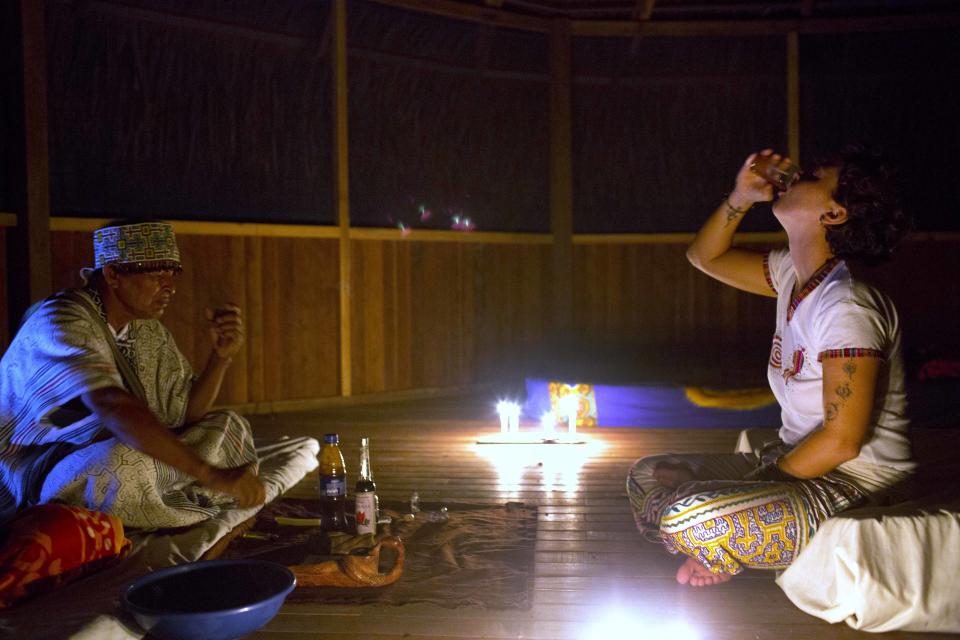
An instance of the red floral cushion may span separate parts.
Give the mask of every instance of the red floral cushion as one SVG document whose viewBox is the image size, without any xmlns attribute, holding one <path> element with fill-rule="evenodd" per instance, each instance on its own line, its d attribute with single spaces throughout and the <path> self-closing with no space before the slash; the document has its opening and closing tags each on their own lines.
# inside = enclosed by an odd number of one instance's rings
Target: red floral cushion
<svg viewBox="0 0 960 640">
<path fill-rule="evenodd" d="M 114 559 L 124 556 L 130 548 L 130 541 L 125 538 L 122 522 L 116 517 L 78 507 L 59 504 L 46 504 L 28 508 L 6 525 L 0 535 L 0 609 L 9 607 L 21 599 L 51 590 L 60 585 L 99 569 Z"/>
</svg>

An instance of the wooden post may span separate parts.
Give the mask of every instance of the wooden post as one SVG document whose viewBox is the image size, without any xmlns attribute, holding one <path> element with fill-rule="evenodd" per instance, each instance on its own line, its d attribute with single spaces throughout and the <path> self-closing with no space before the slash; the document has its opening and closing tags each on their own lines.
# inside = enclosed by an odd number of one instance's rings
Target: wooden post
<svg viewBox="0 0 960 640">
<path fill-rule="evenodd" d="M 573 322 L 573 242 L 572 132 L 571 39 L 568 20 L 557 19 L 553 21 L 550 36 L 550 191 L 551 229 L 553 236 L 553 269 L 554 315 L 556 332 L 559 338 L 567 337 L 572 330 Z"/>
<path fill-rule="evenodd" d="M 333 0 L 331 7 L 331 17 L 333 32 L 332 63 L 333 67 L 333 98 L 334 183 L 336 214 L 339 232 L 339 294 L 340 316 L 340 369 L 341 395 L 345 397 L 352 395 L 351 288 L 351 258 L 349 187 L 348 129 L 346 0 Z"/>
<path fill-rule="evenodd" d="M 787 33 L 787 125 L 788 155 L 796 162 L 800 162 L 800 110 L 799 53 L 798 32 Z"/>
<path fill-rule="evenodd" d="M 43 0 L 19 0 L 20 33 L 19 52 L 22 83 L 18 92 L 23 137 L 19 149 L 17 164 L 21 165 L 16 187 L 17 228 L 11 234 L 11 262 L 16 267 L 10 270 L 10 315 L 11 329 L 15 331 L 21 315 L 30 304 L 51 294 L 50 214 L 46 55 L 45 34 L 45 5 Z"/>
</svg>

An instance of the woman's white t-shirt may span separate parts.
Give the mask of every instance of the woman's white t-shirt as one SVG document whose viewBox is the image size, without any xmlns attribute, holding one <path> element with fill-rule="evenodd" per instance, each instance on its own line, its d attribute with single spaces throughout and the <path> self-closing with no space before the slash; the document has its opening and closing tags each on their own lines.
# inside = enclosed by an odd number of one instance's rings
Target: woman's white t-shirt
<svg viewBox="0 0 960 640">
<path fill-rule="evenodd" d="M 784 443 L 794 445 L 822 426 L 824 413 L 822 359 L 830 357 L 877 357 L 882 359 L 871 418 L 871 429 L 858 457 L 838 468 L 860 476 L 869 484 L 887 485 L 890 479 L 916 467 L 907 433 L 906 402 L 899 322 L 893 303 L 877 290 L 853 278 L 844 261 L 834 259 L 825 264 L 804 284 L 798 284 L 796 272 L 788 250 L 780 249 L 767 254 L 763 265 L 768 283 L 777 294 L 776 327 L 768 367 L 769 384 L 781 407 L 782 425 L 779 434 Z M 893 473 L 891 477 L 874 465 L 888 468 Z"/>
</svg>

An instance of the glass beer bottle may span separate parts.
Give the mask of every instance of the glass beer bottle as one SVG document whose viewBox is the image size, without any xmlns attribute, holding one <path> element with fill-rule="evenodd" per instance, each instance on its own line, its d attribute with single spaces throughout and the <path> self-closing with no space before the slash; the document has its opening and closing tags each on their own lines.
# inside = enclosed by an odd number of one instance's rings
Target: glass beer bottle
<svg viewBox="0 0 960 640">
<path fill-rule="evenodd" d="M 379 509 L 378 499 L 370 462 L 369 438 L 361 437 L 360 469 L 355 491 L 355 515 L 357 534 L 360 535 L 370 533 L 376 534 Z"/>
<path fill-rule="evenodd" d="M 346 531 L 345 505 L 346 495 L 346 471 L 344 459 L 339 447 L 339 435 L 334 433 L 324 435 L 324 445 L 321 450 L 319 463 L 321 514 L 324 529 L 331 531 Z"/>
</svg>

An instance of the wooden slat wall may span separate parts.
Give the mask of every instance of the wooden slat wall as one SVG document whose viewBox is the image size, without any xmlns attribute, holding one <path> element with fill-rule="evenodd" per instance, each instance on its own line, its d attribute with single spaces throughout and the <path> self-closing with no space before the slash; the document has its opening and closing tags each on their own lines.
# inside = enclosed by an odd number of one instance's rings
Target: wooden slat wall
<svg viewBox="0 0 960 640">
<path fill-rule="evenodd" d="M 960 354 L 960 332 L 957 328 L 960 321 L 960 288 L 956 284 L 960 269 L 960 239 L 953 234 L 945 236 L 917 234 L 917 237 L 899 247 L 893 260 L 885 265 L 862 273 L 863 277 L 889 295 L 895 303 L 900 319 L 906 348 L 912 353 L 922 350 L 932 355 Z"/>
<path fill-rule="evenodd" d="M 178 240 L 185 269 L 175 300 L 164 319 L 181 349 L 197 369 L 203 366 L 210 347 L 203 316 L 205 307 L 231 301 L 244 308 L 248 333 L 246 347 L 226 379 L 220 401 L 226 404 L 236 404 L 329 397 L 339 395 L 339 374 L 337 264 L 337 241 L 331 239 L 180 235 Z M 54 288 L 79 285 L 78 269 L 93 262 L 89 232 L 53 232 Z"/>
<path fill-rule="evenodd" d="M 354 242 L 352 270 L 353 304 L 353 391 L 357 394 L 409 389 L 465 385 L 488 379 L 520 362 L 525 349 L 534 349 L 554 326 L 548 310 L 551 297 L 549 245 L 471 243 L 440 243 L 367 240 Z"/>
<path fill-rule="evenodd" d="M 357 395 L 498 382 L 523 374 L 556 327 L 552 312 L 552 249 L 550 244 L 354 239 L 352 262 L 353 393 Z M 210 347 L 203 323 L 203 307 L 229 300 L 242 305 L 247 318 L 248 344 L 227 380 L 221 401 L 236 405 L 338 397 L 339 393 L 339 337 L 338 252 L 337 239 L 179 234 L 185 269 L 175 303 L 164 318 L 185 354 L 199 368 Z M 613 345 L 620 343 L 751 350 L 766 348 L 772 326 L 773 300 L 737 292 L 702 275 L 687 264 L 683 237 L 668 243 L 578 243 L 574 245 L 575 333 L 586 343 Z M 960 348 L 955 325 L 960 313 L 960 290 L 949 285 L 960 271 L 960 238 L 921 236 L 905 244 L 893 263 L 865 274 L 893 297 L 899 309 L 908 349 L 931 347 L 941 351 Z M 77 270 L 93 261 L 88 231 L 54 231 L 50 240 L 54 258 L 53 283 L 56 289 L 79 285 Z M 0 338 L 12 331 L 5 313 L 0 315 Z M 0 295 L 5 302 L 6 274 L 1 274 Z M 0 241 L 0 265 L 4 265 L 5 244 Z"/>
<path fill-rule="evenodd" d="M 773 326 L 775 300 L 740 292 L 719 283 L 690 267 L 685 257 L 686 242 L 666 244 L 576 244 L 575 249 L 575 328 L 585 337 L 615 341 L 629 339 L 637 343 L 655 345 L 716 346 L 732 349 L 761 347 L 769 342 Z M 898 308 L 907 354 L 913 356 L 929 349 L 932 353 L 956 353 L 960 348 L 960 333 L 955 329 L 960 315 L 960 288 L 953 285 L 960 270 L 960 240 L 951 234 L 919 234 L 901 246 L 891 263 L 873 269 L 856 271 L 891 297 Z M 769 245 L 749 244 L 751 249 L 764 250 Z"/>
<path fill-rule="evenodd" d="M 691 267 L 685 257 L 686 243 L 656 244 L 600 244 L 576 244 L 574 261 L 575 267 L 575 327 L 582 335 L 612 341 L 627 339 L 640 344 L 659 345 L 713 345 L 734 346 L 768 341 L 772 331 L 775 300 L 739 292 L 713 280 Z"/>
</svg>

